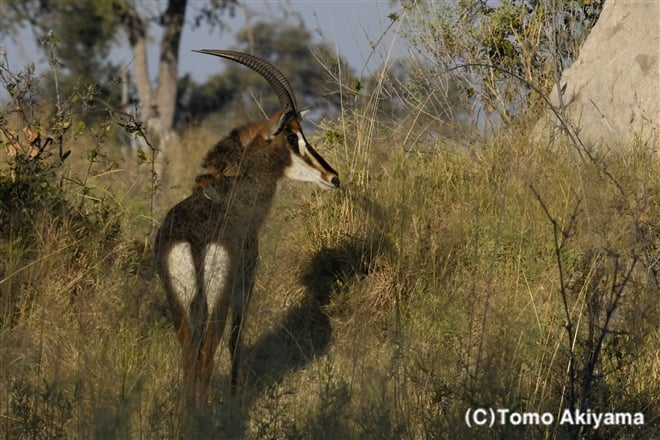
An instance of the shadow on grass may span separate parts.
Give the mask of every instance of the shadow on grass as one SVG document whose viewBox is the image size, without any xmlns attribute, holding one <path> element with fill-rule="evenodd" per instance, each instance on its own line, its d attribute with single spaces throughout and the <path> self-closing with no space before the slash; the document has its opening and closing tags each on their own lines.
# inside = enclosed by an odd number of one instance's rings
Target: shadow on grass
<svg viewBox="0 0 660 440">
<path fill-rule="evenodd" d="M 242 386 L 238 396 L 217 407 L 212 406 L 204 411 L 197 411 L 196 417 L 189 419 L 189 432 L 208 434 L 220 434 L 224 437 L 244 437 L 251 408 L 257 399 L 282 380 L 287 374 L 305 368 L 318 356 L 323 355 L 328 350 L 332 337 L 331 323 L 324 308 L 341 287 L 369 274 L 374 254 L 370 252 L 371 241 L 367 239 L 350 239 L 336 247 L 322 249 L 313 256 L 301 273 L 301 280 L 306 289 L 304 297 L 284 315 L 276 329 L 261 336 L 253 345 L 244 347 L 241 366 Z M 219 426 L 214 430 L 209 424 L 209 420 L 218 420 Z"/>
<path fill-rule="evenodd" d="M 238 397 L 233 398 L 213 411 L 223 411 L 224 434 L 232 436 L 244 434 L 250 411 L 257 399 L 292 372 L 305 368 L 317 357 L 326 353 L 332 340 L 332 329 L 330 319 L 324 309 L 338 292 L 372 272 L 376 263 L 376 258 L 387 248 L 386 235 L 383 230 L 369 232 L 362 237 L 347 237 L 336 246 L 321 249 L 312 257 L 301 271 L 301 280 L 305 288 L 305 296 L 288 310 L 274 330 L 264 334 L 251 346 L 244 346 L 241 366 L 242 386 Z M 383 225 L 384 213 L 380 207 L 366 198 L 356 202 L 370 214 L 376 225 Z"/>
<path fill-rule="evenodd" d="M 262 336 L 253 346 L 245 348 L 246 360 L 243 367 L 247 399 L 255 398 L 271 385 L 278 382 L 288 373 L 305 367 L 316 357 L 325 353 L 329 346 L 332 337 L 331 322 L 323 309 L 342 285 L 349 284 L 357 278 L 367 276 L 373 256 L 369 251 L 369 240 L 351 240 L 337 247 L 322 249 L 312 258 L 302 273 L 302 281 L 307 291 L 302 300 L 285 314 L 277 329 Z"/>
<path fill-rule="evenodd" d="M 322 355 L 327 351 L 332 338 L 331 321 L 323 309 L 340 288 L 368 275 L 374 268 L 376 257 L 388 247 L 384 233 L 387 216 L 382 207 L 367 197 L 359 197 L 354 200 L 374 221 L 380 231 L 372 230 L 362 237 L 347 237 L 334 247 L 322 249 L 315 254 L 301 273 L 301 280 L 306 289 L 306 294 L 301 301 L 287 312 L 277 329 L 263 336 L 252 346 L 245 349 L 245 363 L 242 368 L 246 385 L 244 407 L 249 408 L 253 400 L 260 395 L 270 386 L 279 382 L 286 374 L 303 368 L 312 362 L 315 357 Z"/>
<path fill-rule="evenodd" d="M 347 237 L 334 247 L 322 249 L 315 254 L 301 273 L 301 280 L 306 289 L 306 294 L 303 299 L 286 313 L 277 329 L 262 336 L 253 346 L 245 348 L 245 362 L 242 368 L 246 385 L 245 389 L 244 408 L 249 408 L 254 400 L 272 385 L 277 383 L 289 373 L 303 368 L 311 363 L 314 358 L 327 352 L 332 338 L 331 321 L 323 309 L 343 286 L 350 285 L 357 280 L 365 277 L 374 270 L 375 260 L 388 246 L 385 237 L 386 214 L 382 207 L 367 197 L 353 199 L 374 221 L 375 228 L 362 237 Z"/>
</svg>

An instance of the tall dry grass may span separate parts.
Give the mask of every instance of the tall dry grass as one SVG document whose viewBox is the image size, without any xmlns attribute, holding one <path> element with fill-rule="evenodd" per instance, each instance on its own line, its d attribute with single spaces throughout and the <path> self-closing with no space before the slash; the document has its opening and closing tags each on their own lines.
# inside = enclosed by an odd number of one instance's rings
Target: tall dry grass
<svg viewBox="0 0 660 440">
<path fill-rule="evenodd" d="M 594 152 L 591 161 L 569 156 L 564 149 L 529 142 L 530 127 L 522 122 L 480 146 L 402 136 L 378 116 L 377 99 L 382 84 L 376 84 L 369 99 L 346 108 L 337 121 L 328 121 L 311 137 L 315 146 L 342 175 L 342 189 L 321 194 L 299 183 L 284 183 L 262 238 L 261 266 L 245 330 L 244 388 L 236 400 L 228 395 L 227 348 L 221 344 L 209 409 L 192 413 L 181 406 L 179 351 L 159 282 L 152 268 L 149 233 L 168 206 L 186 195 L 202 154 L 223 134 L 213 123 L 181 134 L 182 146 L 169 152 L 169 177 L 158 189 L 159 206 L 150 210 L 149 171 L 141 169 L 134 154 L 120 154 L 111 140 L 100 143 L 93 128 L 66 134 L 64 142 L 80 157 L 68 167 L 56 168 L 36 186 L 25 186 L 22 200 L 15 197 L 16 182 L 5 170 L 1 176 L 3 204 L 12 203 L 11 227 L 3 227 L 0 243 L 0 433 L 6 438 L 407 438 L 650 438 L 658 434 L 659 346 L 660 166 L 646 145 L 626 145 L 612 152 Z M 559 413 L 566 408 L 587 408 L 599 412 L 643 412 L 644 426 L 604 426 L 596 430 L 555 424 L 469 428 L 464 421 L 465 410 L 479 407 L 507 408 L 513 411 Z"/>
</svg>

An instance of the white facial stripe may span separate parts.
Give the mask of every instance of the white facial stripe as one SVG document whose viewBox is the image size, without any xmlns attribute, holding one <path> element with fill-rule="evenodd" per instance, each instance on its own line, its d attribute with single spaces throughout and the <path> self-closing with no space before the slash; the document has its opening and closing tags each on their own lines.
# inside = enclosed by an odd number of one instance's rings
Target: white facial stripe
<svg viewBox="0 0 660 440">
<path fill-rule="evenodd" d="M 197 290 L 196 273 L 190 244 L 186 242 L 182 242 L 174 245 L 170 250 L 167 256 L 166 265 L 166 269 L 168 273 L 174 295 L 188 314 L 190 311 L 190 307 Z"/>
<path fill-rule="evenodd" d="M 297 155 L 291 153 L 292 164 L 285 169 L 285 176 L 293 180 L 305 181 L 319 183 L 322 179 L 321 172 L 309 164 Z"/>
<path fill-rule="evenodd" d="M 310 153 L 310 151 L 307 147 L 308 145 L 302 133 L 294 130 L 294 132 L 298 138 L 298 145 L 299 155 L 291 152 L 291 165 L 285 169 L 284 176 L 290 179 L 315 183 L 323 189 L 335 188 L 335 185 L 327 181 L 324 176 L 325 168 L 319 161 L 314 154 Z"/>
<path fill-rule="evenodd" d="M 307 143 L 302 133 L 295 131 L 295 133 L 298 137 L 298 146 L 299 154 L 304 157 L 307 153 Z"/>
<path fill-rule="evenodd" d="M 227 251 L 221 246 L 211 242 L 206 248 L 203 263 L 203 275 L 205 295 L 209 313 L 211 314 L 220 301 L 229 274 L 230 260 Z"/>
</svg>

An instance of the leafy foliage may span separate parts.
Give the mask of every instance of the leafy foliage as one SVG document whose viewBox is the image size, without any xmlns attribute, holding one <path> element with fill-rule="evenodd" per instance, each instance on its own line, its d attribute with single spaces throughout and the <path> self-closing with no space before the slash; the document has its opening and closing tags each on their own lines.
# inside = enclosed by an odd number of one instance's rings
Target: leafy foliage
<svg viewBox="0 0 660 440">
<path fill-rule="evenodd" d="M 97 96 L 116 105 L 120 104 L 120 95 L 117 87 L 107 87 L 113 78 L 120 78 L 120 68 L 107 59 L 111 49 L 116 42 L 116 38 L 119 28 L 111 2 L 83 2 L 74 0 L 33 2 L 20 0 L 8 0 L 5 7 L 9 14 L 4 15 L 3 22 L 11 27 L 24 22 L 29 22 L 37 40 L 42 43 L 48 39 L 56 48 L 55 58 L 47 53 L 51 62 L 56 61 L 58 67 L 66 73 L 60 75 L 59 80 L 64 88 L 71 89 L 76 83 L 86 87 L 91 84 L 104 87 L 96 91 Z M 48 90 L 54 90 L 56 86 L 51 81 L 44 84 Z"/>
<path fill-rule="evenodd" d="M 579 48 L 599 16 L 603 3 L 598 1 L 567 0 L 553 3 L 531 0 L 510 0 L 494 3 L 481 0 L 465 0 L 456 2 L 404 2 L 405 7 L 410 10 L 406 36 L 422 53 L 428 69 L 428 78 L 441 84 L 446 75 L 452 76 L 462 89 L 463 100 L 472 107 L 472 120 L 482 127 L 502 121 L 509 123 L 522 111 L 534 111 L 544 104 L 536 91 L 548 92 L 558 79 L 561 72 L 576 59 Z"/>
<path fill-rule="evenodd" d="M 175 0 L 151 2 L 140 2 L 129 0 L 114 0 L 95 2 L 72 0 L 42 0 L 37 2 L 29 0 L 3 0 L 3 14 L 0 18 L 0 27 L 13 33 L 21 25 L 28 23 L 37 41 L 49 40 L 57 46 L 56 57 L 48 55 L 51 66 L 63 69 L 56 83 L 48 82 L 44 85 L 55 94 L 58 87 L 71 88 L 75 87 L 93 89 L 93 98 L 116 110 L 128 106 L 131 102 L 140 104 L 135 107 L 147 130 L 152 132 L 155 145 L 158 138 L 170 139 L 175 102 L 176 82 L 175 74 L 167 77 L 162 72 L 176 72 L 178 47 L 188 0 Z M 201 4 L 196 2 L 190 6 L 192 19 L 196 27 L 221 25 L 220 16 L 227 11 L 232 15 L 236 0 L 210 0 Z M 151 83 L 153 79 L 148 73 L 147 57 L 148 31 L 150 25 L 162 27 L 164 33 L 160 51 L 174 49 L 170 54 L 162 53 L 160 72 L 161 87 L 152 88 Z M 108 60 L 110 51 L 125 40 L 120 31 L 125 32 L 130 47 L 133 51 L 134 76 L 129 78 L 127 67 L 118 65 Z M 98 122 L 98 113 L 87 113 L 86 123 Z"/>
</svg>

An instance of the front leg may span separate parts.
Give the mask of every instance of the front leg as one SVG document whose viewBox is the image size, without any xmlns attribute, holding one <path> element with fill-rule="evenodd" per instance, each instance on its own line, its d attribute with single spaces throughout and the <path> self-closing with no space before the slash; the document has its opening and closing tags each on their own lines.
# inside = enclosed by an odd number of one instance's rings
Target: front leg
<svg viewBox="0 0 660 440">
<path fill-rule="evenodd" d="M 229 347 L 231 358 L 231 392 L 234 397 L 237 393 L 239 375 L 240 355 L 240 338 L 242 326 L 242 310 L 232 311 L 232 327 L 229 342 Z"/>
<path fill-rule="evenodd" d="M 231 358 L 231 387 L 232 395 L 236 395 L 239 383 L 240 369 L 241 336 L 243 328 L 244 314 L 246 313 L 250 299 L 252 293 L 258 260 L 258 246 L 256 240 L 251 240 L 243 249 L 242 258 L 239 259 L 240 268 L 237 271 L 238 277 L 234 280 L 232 292 L 232 323 L 229 341 L 229 347 Z"/>
</svg>

